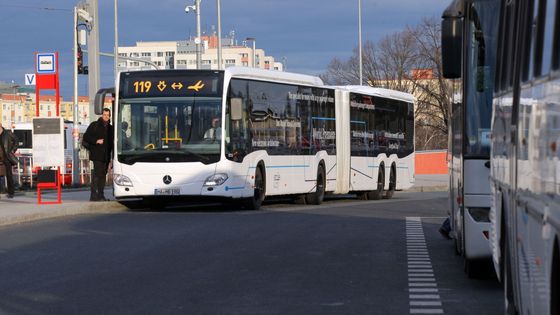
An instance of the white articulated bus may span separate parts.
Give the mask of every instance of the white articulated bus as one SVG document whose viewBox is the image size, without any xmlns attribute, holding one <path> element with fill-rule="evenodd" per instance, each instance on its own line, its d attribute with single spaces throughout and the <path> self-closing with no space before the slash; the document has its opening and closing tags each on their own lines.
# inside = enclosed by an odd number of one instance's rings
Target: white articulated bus
<svg viewBox="0 0 560 315">
<path fill-rule="evenodd" d="M 378 89 L 360 90 L 349 87 L 327 87 L 318 77 L 240 67 L 231 67 L 223 71 L 173 70 L 126 72 L 120 74 L 114 111 L 115 126 L 114 185 L 115 198 L 124 203 L 133 198 L 143 198 L 149 206 L 163 206 L 167 200 L 178 199 L 191 200 L 197 197 L 205 197 L 212 200 L 235 199 L 242 201 L 247 208 L 258 209 L 266 196 L 287 195 L 301 197 L 309 203 L 320 204 L 325 194 L 354 192 L 362 196 L 369 194 L 374 199 L 382 195 L 390 198 L 394 189 L 404 189 L 413 185 L 414 151 L 413 97 L 408 94 Z M 101 112 L 101 101 L 109 90 L 101 90 L 96 98 L 96 111 Z"/>
</svg>

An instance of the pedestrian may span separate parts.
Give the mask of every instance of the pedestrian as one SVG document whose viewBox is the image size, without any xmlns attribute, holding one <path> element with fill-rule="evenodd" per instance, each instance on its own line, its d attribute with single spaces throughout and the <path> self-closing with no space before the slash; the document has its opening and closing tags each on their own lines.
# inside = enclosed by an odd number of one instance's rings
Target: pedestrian
<svg viewBox="0 0 560 315">
<path fill-rule="evenodd" d="M 9 199 L 13 198 L 15 193 L 12 169 L 12 165 L 17 165 L 18 161 L 15 155 L 15 153 L 18 147 L 18 142 L 16 137 L 10 130 L 4 129 L 0 121 L 0 181 L 4 182 L 4 176 L 7 184 L 7 196 Z"/>
<path fill-rule="evenodd" d="M 94 163 L 92 175 L 90 201 L 108 201 L 104 195 L 104 189 L 106 182 L 106 176 L 111 164 L 111 159 L 113 147 L 113 128 L 110 123 L 111 113 L 110 109 L 104 107 L 102 115 L 98 120 L 89 125 L 83 137 L 83 141 L 87 142 L 89 149 L 89 159 Z"/>
<path fill-rule="evenodd" d="M 447 239 L 451 239 L 450 233 L 451 231 L 450 219 L 451 218 L 447 217 L 442 224 L 438 231 L 443 237 Z"/>
</svg>

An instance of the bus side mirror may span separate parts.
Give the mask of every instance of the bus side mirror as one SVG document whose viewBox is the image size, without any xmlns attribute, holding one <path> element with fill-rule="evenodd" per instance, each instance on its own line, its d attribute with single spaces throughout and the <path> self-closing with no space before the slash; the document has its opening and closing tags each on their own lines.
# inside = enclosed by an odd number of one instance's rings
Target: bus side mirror
<svg viewBox="0 0 560 315">
<path fill-rule="evenodd" d="M 442 42 L 441 48 L 442 52 L 442 59 L 443 77 L 450 79 L 461 78 L 462 53 L 463 31 L 462 27 L 463 15 L 463 0 L 454 0 L 444 12 L 442 19 L 442 34 L 441 38 Z"/>
<path fill-rule="evenodd" d="M 114 96 L 115 96 L 115 88 L 105 88 L 98 90 L 98 91 L 95 96 L 94 105 L 94 111 L 96 115 L 102 115 L 104 106 L 105 99 L 108 93 Z"/>
<path fill-rule="evenodd" d="M 237 121 L 242 119 L 243 118 L 242 99 L 240 98 L 231 98 L 230 101 L 230 108 L 231 120 L 233 121 Z"/>
</svg>

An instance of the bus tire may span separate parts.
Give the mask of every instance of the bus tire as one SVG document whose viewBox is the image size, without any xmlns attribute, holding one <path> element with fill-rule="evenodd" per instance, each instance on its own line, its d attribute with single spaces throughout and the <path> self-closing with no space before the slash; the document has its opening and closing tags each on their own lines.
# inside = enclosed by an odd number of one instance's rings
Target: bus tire
<svg viewBox="0 0 560 315">
<path fill-rule="evenodd" d="M 560 314 L 560 269 L 559 271 L 560 265 L 560 254 L 558 245 L 558 241 L 559 240 L 555 239 L 553 250 L 553 258 L 551 268 L 550 291 L 550 315 L 556 315 Z"/>
<path fill-rule="evenodd" d="M 359 191 L 361 192 L 357 192 L 356 195 L 359 200 L 368 200 L 368 196 L 369 192 L 363 191 Z"/>
<path fill-rule="evenodd" d="M 505 314 L 510 315 L 517 315 L 518 313 L 516 309 L 513 288 L 511 281 L 512 281 L 512 272 L 509 259 L 509 244 L 506 239 L 504 253 L 504 269 L 503 278 L 504 292 Z"/>
<path fill-rule="evenodd" d="M 254 192 L 252 197 L 246 198 L 243 201 L 244 207 L 250 210 L 259 210 L 264 200 L 266 191 L 266 186 L 265 175 L 260 164 L 256 169 L 255 173 Z"/>
<path fill-rule="evenodd" d="M 308 194 L 306 198 L 307 204 L 320 205 L 323 201 L 325 193 L 325 182 L 326 184 L 325 172 L 324 168 L 322 164 L 320 164 L 318 169 L 317 176 L 316 187 L 316 191 L 312 193 Z"/>
<path fill-rule="evenodd" d="M 383 197 L 384 191 L 384 170 L 383 165 L 381 165 L 378 177 L 377 185 L 376 190 L 372 191 L 368 193 L 368 199 L 371 200 L 379 200 Z"/>
<path fill-rule="evenodd" d="M 396 187 L 396 174 L 394 166 L 392 166 L 391 169 L 389 179 L 389 188 L 385 193 L 383 197 L 386 199 L 390 199 L 393 197 Z"/>
</svg>

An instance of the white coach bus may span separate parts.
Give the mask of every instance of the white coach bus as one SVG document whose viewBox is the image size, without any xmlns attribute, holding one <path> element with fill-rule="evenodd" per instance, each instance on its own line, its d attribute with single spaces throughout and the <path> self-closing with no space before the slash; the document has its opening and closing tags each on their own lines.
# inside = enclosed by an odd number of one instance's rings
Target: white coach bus
<svg viewBox="0 0 560 315">
<path fill-rule="evenodd" d="M 115 131 L 115 154 L 113 164 L 115 197 L 125 205 L 129 199 L 141 198 L 151 207 L 165 206 L 166 201 L 175 199 L 192 200 L 199 197 L 215 200 L 237 199 L 250 209 L 258 209 L 266 196 L 291 195 L 313 204 L 321 204 L 325 193 L 355 193 L 366 198 L 391 197 L 394 190 L 408 188 L 413 184 L 414 164 L 414 124 L 413 97 L 408 94 L 380 89 L 362 89 L 324 86 L 320 78 L 304 75 L 237 67 L 231 67 L 223 71 L 171 70 L 127 72 L 120 73 L 114 111 Z M 96 112 L 101 113 L 101 101 L 110 90 L 100 90 L 96 98 Z"/>
</svg>

